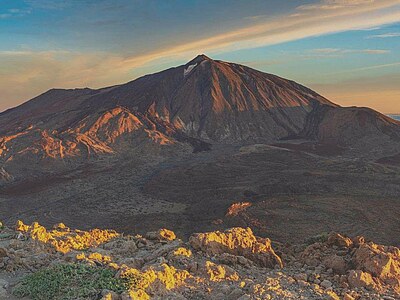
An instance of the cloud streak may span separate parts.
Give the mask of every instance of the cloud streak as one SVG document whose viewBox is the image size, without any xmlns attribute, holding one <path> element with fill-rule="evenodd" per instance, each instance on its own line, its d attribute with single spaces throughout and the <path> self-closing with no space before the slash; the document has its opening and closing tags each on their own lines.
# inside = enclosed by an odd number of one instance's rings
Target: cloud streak
<svg viewBox="0 0 400 300">
<path fill-rule="evenodd" d="M 387 33 L 383 34 L 373 35 L 368 36 L 368 38 L 389 38 L 400 37 L 400 32 L 396 32 L 394 33 Z"/>
<path fill-rule="evenodd" d="M 0 20 L 2 19 L 6 19 L 16 17 L 22 17 L 26 15 L 31 13 L 31 9 L 20 9 L 14 8 L 12 9 L 7 9 L 6 12 L 0 14 Z"/>
<path fill-rule="evenodd" d="M 318 54 L 334 55 L 349 54 L 369 54 L 373 55 L 380 54 L 386 54 L 390 53 L 390 50 L 382 49 L 350 49 L 330 48 L 320 48 L 318 49 L 314 49 L 310 51 L 311 53 Z"/>
<path fill-rule="evenodd" d="M 337 74 L 352 73 L 363 71 L 379 69 L 395 67 L 400 66 L 400 62 L 393 62 L 395 63 L 381 64 L 377 65 L 369 66 L 358 68 L 351 69 L 338 72 L 329 73 L 329 75 Z"/>
</svg>

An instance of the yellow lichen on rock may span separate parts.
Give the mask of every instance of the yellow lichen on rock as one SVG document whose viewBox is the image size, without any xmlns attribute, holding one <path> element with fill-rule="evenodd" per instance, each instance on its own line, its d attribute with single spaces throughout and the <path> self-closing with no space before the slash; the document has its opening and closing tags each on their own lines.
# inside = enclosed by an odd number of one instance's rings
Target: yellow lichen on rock
<svg viewBox="0 0 400 300">
<path fill-rule="evenodd" d="M 98 253 L 97 252 L 91 253 L 87 256 L 83 252 L 76 255 L 76 259 L 79 260 L 85 261 L 91 264 L 99 263 L 104 264 L 108 264 L 112 262 L 112 258 L 109 256 Z"/>
<path fill-rule="evenodd" d="M 142 290 L 132 290 L 126 293 L 127 298 L 128 297 L 132 300 L 150 300 L 150 297 L 147 293 Z M 125 298 L 124 298 L 122 299 L 127 299 Z"/>
<path fill-rule="evenodd" d="M 192 256 L 192 254 L 191 250 L 188 249 L 183 247 L 181 247 L 177 248 L 174 252 L 174 255 L 177 256 L 183 256 L 188 257 L 188 258 Z"/>
<path fill-rule="evenodd" d="M 145 236 L 147 239 L 154 240 L 161 240 L 172 241 L 176 239 L 176 236 L 174 232 L 170 230 L 164 228 L 160 229 L 161 230 L 151 232 L 147 232 Z"/>
<path fill-rule="evenodd" d="M 176 239 L 176 236 L 174 232 L 170 230 L 166 229 L 160 229 L 159 233 L 162 238 L 166 240 L 171 241 Z"/>
<path fill-rule="evenodd" d="M 215 264 L 211 261 L 207 261 L 206 264 L 206 269 L 211 281 L 217 282 L 222 281 L 238 281 L 239 277 L 237 273 L 231 268 L 227 266 L 219 265 Z"/>
<path fill-rule="evenodd" d="M 35 222 L 30 225 L 26 225 L 21 221 L 17 221 L 16 230 L 24 233 L 30 236 L 34 240 L 36 240 L 44 244 L 53 246 L 57 252 L 67 253 L 72 250 L 83 250 L 91 247 L 95 247 L 112 239 L 120 235 L 112 230 L 108 230 L 94 229 L 89 231 L 71 230 L 63 224 L 58 224 L 53 230 L 49 231 L 44 227 Z"/>
<path fill-rule="evenodd" d="M 121 270 L 118 276 L 127 280 L 129 283 L 131 291 L 137 293 L 138 295 L 142 295 L 142 297 L 146 297 L 147 292 L 156 293 L 163 293 L 163 290 L 167 291 L 177 287 L 183 285 L 185 281 L 191 275 L 185 270 L 178 270 L 173 267 L 166 264 L 162 264 L 159 270 L 152 267 L 145 271 L 141 271 L 137 269 L 124 266 L 121 267 Z M 136 298 L 139 299 L 146 299 L 148 298 Z"/>
<path fill-rule="evenodd" d="M 17 231 L 26 232 L 29 230 L 29 225 L 25 225 L 21 220 L 18 220 L 16 224 L 16 229 Z"/>
</svg>

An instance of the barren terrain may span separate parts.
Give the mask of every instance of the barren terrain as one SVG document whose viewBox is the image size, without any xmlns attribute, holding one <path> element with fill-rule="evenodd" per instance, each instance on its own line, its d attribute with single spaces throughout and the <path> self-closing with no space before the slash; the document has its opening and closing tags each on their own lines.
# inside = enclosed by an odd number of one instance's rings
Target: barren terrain
<svg viewBox="0 0 400 300">
<path fill-rule="evenodd" d="M 120 159 L 109 157 L 100 162 L 92 163 L 72 172 L 30 182 L 23 182 L 0 189 L 0 218 L 11 225 L 18 219 L 36 221 L 48 225 L 63 221 L 75 227 L 84 228 L 101 227 L 126 232 L 142 232 L 167 226 L 185 237 L 197 231 L 222 229 L 233 226 L 249 226 L 258 233 L 267 235 L 281 242 L 298 242 L 314 234 L 336 230 L 351 235 L 361 234 L 382 243 L 399 245 L 400 222 L 398 216 L 400 209 L 400 170 L 398 166 L 339 156 L 320 156 L 314 153 L 290 149 L 286 143 L 279 147 L 265 145 L 239 146 L 217 145 L 210 151 L 193 154 L 183 152 L 179 155 Z M 251 202 L 250 206 L 236 216 L 225 216 L 228 209 L 234 202 Z"/>
</svg>

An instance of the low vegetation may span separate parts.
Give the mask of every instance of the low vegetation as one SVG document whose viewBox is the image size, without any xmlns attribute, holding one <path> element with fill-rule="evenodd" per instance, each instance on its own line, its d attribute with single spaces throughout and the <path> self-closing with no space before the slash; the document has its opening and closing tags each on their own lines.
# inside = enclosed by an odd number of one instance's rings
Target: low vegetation
<svg viewBox="0 0 400 300">
<path fill-rule="evenodd" d="M 20 297 L 28 297 L 34 300 L 45 300 L 60 299 L 64 300 L 85 299 L 92 299 L 98 297 L 101 291 L 105 289 L 119 293 L 129 289 L 129 283 L 127 279 L 115 277 L 116 273 L 115 270 L 90 266 L 81 264 L 61 264 L 41 270 L 25 277 L 17 287 L 13 291 L 14 295 Z"/>
<path fill-rule="evenodd" d="M 318 242 L 319 243 L 323 243 L 327 241 L 328 239 L 329 233 L 325 232 L 322 233 L 314 236 L 313 236 L 307 239 L 305 243 L 308 245 L 310 245 Z"/>
</svg>

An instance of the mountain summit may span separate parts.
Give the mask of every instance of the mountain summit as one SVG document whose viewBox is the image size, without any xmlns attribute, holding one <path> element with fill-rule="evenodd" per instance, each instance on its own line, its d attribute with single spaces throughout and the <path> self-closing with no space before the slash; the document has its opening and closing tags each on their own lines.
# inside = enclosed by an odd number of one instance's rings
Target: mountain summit
<svg viewBox="0 0 400 300">
<path fill-rule="evenodd" d="M 364 145 L 369 138 L 380 143 L 400 142 L 400 123 L 367 108 L 342 108 L 313 91 L 295 82 L 270 74 L 264 73 L 242 65 L 214 60 L 204 55 L 200 55 L 186 64 L 157 73 L 141 77 L 125 84 L 95 90 L 86 88 L 69 90 L 53 89 L 15 108 L 0 114 L 0 159 L 3 166 L 18 160 L 33 161 L 48 159 L 84 158 L 107 154 L 126 152 L 134 146 L 147 145 L 151 147 L 159 145 L 190 145 L 197 151 L 209 149 L 209 145 L 219 143 L 230 144 L 269 143 L 291 139 L 303 139 L 343 146 Z"/>
</svg>

